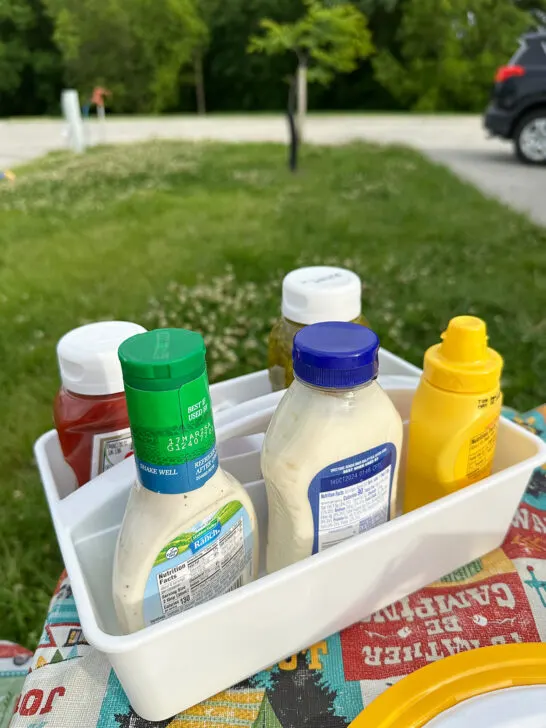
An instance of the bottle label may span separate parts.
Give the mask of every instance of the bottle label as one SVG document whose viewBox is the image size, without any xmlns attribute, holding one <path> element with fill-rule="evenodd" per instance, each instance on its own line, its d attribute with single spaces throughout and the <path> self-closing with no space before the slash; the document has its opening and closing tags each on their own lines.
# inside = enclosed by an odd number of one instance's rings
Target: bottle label
<svg viewBox="0 0 546 728">
<path fill-rule="evenodd" d="M 469 446 L 467 469 L 467 478 L 474 480 L 480 479 L 490 472 L 495 451 L 499 419 L 497 418 L 485 427 L 482 432 L 475 435 L 470 439 Z"/>
<path fill-rule="evenodd" d="M 120 462 L 133 452 L 132 440 L 130 428 L 126 428 L 105 433 L 98 433 L 93 436 L 90 479 L 92 479 Z"/>
<path fill-rule="evenodd" d="M 458 452 L 453 465 L 453 478 L 451 482 L 445 483 L 436 497 L 449 493 L 479 481 L 491 474 L 496 447 L 498 428 L 502 402 L 502 393 L 498 390 L 486 395 L 480 395 L 477 399 L 477 406 L 479 417 L 466 429 L 460 435 Z"/>
<path fill-rule="evenodd" d="M 253 531 L 248 513 L 239 501 L 230 501 L 197 523 L 188 531 L 180 534 L 165 545 L 156 558 L 145 587 L 143 609 L 143 618 L 147 626 L 184 611 L 237 588 L 252 580 L 253 556 Z"/>
<path fill-rule="evenodd" d="M 322 551 L 352 536 L 366 531 L 389 520 L 391 495 L 397 455 L 394 443 L 386 443 L 372 449 L 332 464 L 320 471 L 312 480 L 308 492 L 308 496 L 313 516 L 314 527 L 313 554 Z"/>
<path fill-rule="evenodd" d="M 172 494 L 186 492 L 199 488 L 217 471 L 218 463 L 211 403 L 206 372 L 199 377 L 175 390 L 159 391 L 148 391 L 136 390 L 126 385 L 127 402 L 133 437 L 136 464 L 139 479 L 143 486 L 155 492 Z"/>
<path fill-rule="evenodd" d="M 490 475 L 492 468 L 496 445 L 502 398 L 500 390 L 492 395 L 485 397 L 481 397 L 478 401 L 478 409 L 483 415 L 473 426 L 469 439 L 465 444 L 459 459 L 464 458 L 463 462 L 458 463 L 457 472 L 463 470 L 464 474 L 461 485 L 467 485 L 478 481 Z"/>
</svg>

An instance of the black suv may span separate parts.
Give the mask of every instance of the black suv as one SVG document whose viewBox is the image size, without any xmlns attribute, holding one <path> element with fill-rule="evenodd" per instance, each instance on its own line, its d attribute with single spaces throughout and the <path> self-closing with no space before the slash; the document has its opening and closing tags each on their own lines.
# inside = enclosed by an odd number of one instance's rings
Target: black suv
<svg viewBox="0 0 546 728">
<path fill-rule="evenodd" d="M 516 155 L 524 162 L 530 164 L 546 164 L 546 31 L 524 35 L 520 42 L 520 47 L 507 66 L 501 67 L 497 72 L 491 102 L 485 114 L 484 125 L 492 135 L 514 140 Z"/>
</svg>

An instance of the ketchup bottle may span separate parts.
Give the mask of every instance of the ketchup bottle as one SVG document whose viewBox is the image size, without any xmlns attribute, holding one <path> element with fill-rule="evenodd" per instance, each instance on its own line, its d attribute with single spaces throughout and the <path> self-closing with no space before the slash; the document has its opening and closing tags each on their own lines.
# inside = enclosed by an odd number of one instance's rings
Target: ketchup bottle
<svg viewBox="0 0 546 728">
<path fill-rule="evenodd" d="M 124 459 L 132 450 L 132 441 L 126 404 L 122 373 L 118 357 L 118 348 L 121 343 L 133 335 L 145 332 L 144 328 L 136 324 L 122 321 L 89 323 L 71 331 L 61 338 L 57 346 L 58 361 L 62 385 L 54 401 L 54 420 L 64 458 L 74 471 L 79 487 Z"/>
</svg>

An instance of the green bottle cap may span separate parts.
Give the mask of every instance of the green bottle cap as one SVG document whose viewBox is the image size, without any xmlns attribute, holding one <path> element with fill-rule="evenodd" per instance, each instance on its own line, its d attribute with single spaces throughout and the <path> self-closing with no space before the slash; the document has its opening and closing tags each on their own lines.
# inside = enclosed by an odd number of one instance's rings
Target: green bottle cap
<svg viewBox="0 0 546 728">
<path fill-rule="evenodd" d="M 183 493 L 200 488 L 216 472 L 218 465 L 212 411 L 205 360 L 205 345 L 201 334 L 181 329 L 160 329 L 133 336 L 122 343 L 118 351 L 123 373 L 127 405 L 138 477 L 141 484 L 150 490 L 165 494 Z"/>
<path fill-rule="evenodd" d="M 160 391 L 176 389 L 202 375 L 206 371 L 205 356 L 206 350 L 203 338 L 200 334 L 189 330 L 174 329 L 159 329 L 135 335 L 122 343 L 118 351 L 125 384 L 137 389 L 152 391 Z"/>
</svg>

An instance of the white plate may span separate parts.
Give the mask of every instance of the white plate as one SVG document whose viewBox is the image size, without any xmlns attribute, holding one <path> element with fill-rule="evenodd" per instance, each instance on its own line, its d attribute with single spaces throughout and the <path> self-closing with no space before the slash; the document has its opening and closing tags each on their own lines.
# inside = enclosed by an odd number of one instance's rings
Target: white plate
<svg viewBox="0 0 546 728">
<path fill-rule="evenodd" d="M 542 685 L 513 687 L 495 691 L 476 696 L 465 701 L 442 713 L 432 720 L 426 723 L 427 728 L 546 728 L 546 686 Z"/>
</svg>

